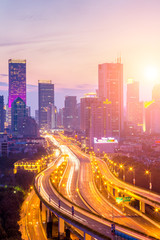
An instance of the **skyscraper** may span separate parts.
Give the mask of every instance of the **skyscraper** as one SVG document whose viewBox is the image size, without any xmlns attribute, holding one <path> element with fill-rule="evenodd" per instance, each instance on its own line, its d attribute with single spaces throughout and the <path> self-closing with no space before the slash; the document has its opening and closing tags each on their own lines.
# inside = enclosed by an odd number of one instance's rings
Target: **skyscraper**
<svg viewBox="0 0 160 240">
<path fill-rule="evenodd" d="M 39 123 L 40 129 L 47 130 L 48 128 L 48 123 L 47 119 L 48 115 L 48 108 L 50 104 L 54 104 L 54 85 L 51 80 L 39 80 L 38 83 L 38 87 L 39 99 L 38 104 L 39 102 Z"/>
<path fill-rule="evenodd" d="M 13 101 L 18 97 L 20 97 L 25 103 L 26 105 L 26 60 L 21 60 L 9 59 L 9 95 L 8 104 L 9 108 L 11 108 Z"/>
<path fill-rule="evenodd" d="M 147 107 L 145 107 L 145 132 L 148 134 L 160 134 L 160 126 L 159 122 L 160 116 L 160 101 L 155 101 L 157 102 L 151 101 L 150 104 L 149 103 Z"/>
<path fill-rule="evenodd" d="M 85 95 L 81 100 L 81 130 L 84 131 L 86 139 L 86 145 L 90 147 L 93 147 L 93 141 L 95 137 L 98 138 L 104 137 L 111 136 L 111 125 L 110 127 L 111 119 L 111 104 L 108 102 L 101 101 L 96 95 L 97 94 L 85 94 Z"/>
<path fill-rule="evenodd" d="M 129 79 L 127 85 L 127 118 L 128 134 L 134 135 L 132 134 L 137 134 L 137 131 L 141 132 L 143 129 L 143 103 L 141 102 L 139 102 L 139 82 L 132 80 L 134 79 Z"/>
<path fill-rule="evenodd" d="M 56 106 L 52 103 L 50 104 L 49 105 L 47 109 L 47 123 L 49 131 L 51 129 L 55 129 L 57 126 L 57 110 Z"/>
<path fill-rule="evenodd" d="M 77 112 L 77 101 L 76 96 L 66 96 L 65 99 L 64 116 L 64 128 L 71 129 L 76 129 L 77 125 L 78 125 L 77 120 L 78 119 Z"/>
<path fill-rule="evenodd" d="M 35 119 L 34 119 L 31 117 L 26 115 L 26 116 L 22 118 L 18 127 L 18 133 L 21 135 L 23 135 L 23 137 L 37 137 L 38 135 L 38 127 L 36 122 Z"/>
<path fill-rule="evenodd" d="M 19 129 L 22 127 L 20 126 L 22 123 L 25 116 L 26 118 L 26 105 L 24 101 L 19 97 L 17 99 L 16 98 L 12 104 L 11 111 L 11 117 L 12 121 L 11 122 L 12 132 L 15 134 L 19 133 Z"/>
<path fill-rule="evenodd" d="M 64 108 L 60 109 L 59 110 L 57 113 L 57 127 L 62 128 L 63 128 L 64 123 L 63 125 L 64 120 L 63 122 L 64 110 Z"/>
<path fill-rule="evenodd" d="M 137 82 L 133 80 L 129 80 L 127 86 L 127 120 L 128 122 L 133 124 L 134 122 L 134 124 L 138 123 L 137 117 L 138 119 L 138 117 L 136 113 L 138 111 L 139 97 L 139 82 Z"/>
<path fill-rule="evenodd" d="M 35 110 L 35 120 L 38 125 L 39 125 L 39 110 Z"/>
<path fill-rule="evenodd" d="M 112 103 L 108 105 L 111 110 L 111 116 L 110 121 L 111 121 L 110 125 L 111 125 L 112 132 L 110 137 L 120 137 L 123 129 L 123 66 L 124 65 L 119 62 L 115 63 L 109 63 L 99 64 L 98 69 L 98 83 L 99 87 L 98 91 L 99 97 L 101 101 L 108 102 Z"/>
<path fill-rule="evenodd" d="M 2 96 L 0 96 L 0 132 L 3 132 L 4 130 L 4 97 Z"/>
<path fill-rule="evenodd" d="M 156 84 L 153 88 L 152 93 L 152 99 L 156 101 L 156 102 L 159 101 L 160 103 L 160 84 Z"/>
</svg>

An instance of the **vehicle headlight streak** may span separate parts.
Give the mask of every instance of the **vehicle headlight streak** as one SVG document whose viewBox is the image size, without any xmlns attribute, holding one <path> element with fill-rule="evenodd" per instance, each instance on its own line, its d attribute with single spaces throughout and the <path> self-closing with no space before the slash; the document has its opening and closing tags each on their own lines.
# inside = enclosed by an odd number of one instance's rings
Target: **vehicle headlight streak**
<svg viewBox="0 0 160 240">
<path fill-rule="evenodd" d="M 44 173 L 50 169 L 55 163 L 56 162 L 51 163 L 47 169 L 43 171 L 43 173 L 38 175 L 35 180 L 36 180 L 37 189 L 39 189 L 39 185 L 40 187 L 40 194 L 49 205 L 52 206 L 60 212 L 61 212 L 72 219 L 73 219 L 78 222 L 82 222 L 84 225 L 88 225 L 88 221 L 83 218 L 79 217 L 76 213 L 73 217 L 71 211 L 72 204 L 70 203 L 58 194 L 57 192 L 52 186 L 51 182 L 49 180 L 50 187 L 52 188 L 52 192 L 62 201 L 62 203 L 67 205 L 67 209 L 69 207 L 70 209 L 68 210 L 61 206 L 59 209 L 58 201 L 56 202 L 53 198 L 52 200 L 51 195 L 48 195 L 43 186 L 43 178 L 45 174 Z M 93 215 L 89 213 L 84 210 L 75 207 L 75 210 L 79 212 L 85 216 L 90 218 L 101 223 L 107 225 L 105 226 L 110 226 L 110 221 L 109 223 L 106 219 L 102 219 L 97 216 Z M 73 162 L 75 162 L 75 170 L 78 170 L 80 164 L 78 159 L 71 151 L 67 146 L 60 146 L 59 142 L 57 145 L 58 145 L 62 152 L 63 153 L 65 153 L 69 155 L 69 158 L 72 158 Z M 137 233 L 131 231 L 121 226 L 117 226 L 117 230 L 118 230 L 125 233 L 135 237 L 139 239 L 148 239 L 148 237 L 140 235 Z M 55 146 L 57 141 L 52 137 L 53 136 L 48 135 L 47 137 L 48 137 L 54 141 Z M 71 181 L 69 179 L 70 184 L 68 185 L 71 185 Z M 71 174 L 70 177 L 71 178 L 73 174 Z"/>
<path fill-rule="evenodd" d="M 70 171 L 67 182 L 66 187 L 67 193 L 69 197 L 71 194 L 71 185 L 74 171 L 74 166 L 72 166 L 70 170 Z"/>
<path fill-rule="evenodd" d="M 38 179 L 38 186 L 40 186 L 40 194 L 42 195 L 46 202 L 47 202 L 56 209 L 66 215 L 78 221 L 83 223 L 87 221 L 86 220 L 76 215 L 76 213 L 73 217 L 71 211 L 68 210 L 61 206 L 61 207 L 60 209 L 58 203 L 51 198 L 50 197 L 46 192 L 44 189 L 43 185 L 42 181 L 43 183 L 43 177 L 45 176 L 41 175 L 40 175 Z"/>
</svg>

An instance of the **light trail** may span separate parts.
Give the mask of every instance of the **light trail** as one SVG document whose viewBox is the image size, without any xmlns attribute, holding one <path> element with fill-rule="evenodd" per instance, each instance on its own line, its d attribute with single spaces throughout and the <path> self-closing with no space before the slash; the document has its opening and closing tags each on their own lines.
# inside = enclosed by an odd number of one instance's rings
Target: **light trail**
<svg viewBox="0 0 160 240">
<path fill-rule="evenodd" d="M 58 194 L 56 190 L 53 188 L 51 183 L 49 180 L 49 176 L 51 173 L 52 167 L 55 168 L 57 163 L 58 165 L 58 160 L 52 164 L 45 170 L 44 171 L 44 175 L 43 173 L 37 176 L 36 179 L 36 185 L 38 190 L 40 185 L 40 194 L 47 203 L 60 212 L 61 212 L 72 219 L 73 219 L 78 222 L 80 222 L 87 226 L 87 225 L 90 227 L 93 225 L 85 219 L 87 218 L 91 219 L 89 221 L 93 220 L 98 222 L 99 223 L 109 227 L 110 229 L 110 222 L 106 220 L 101 218 L 75 206 L 75 210 L 77 213 L 73 216 L 72 217 L 71 210 L 66 209 L 66 207 L 62 206 L 59 209 L 58 201 L 55 200 L 55 196 L 54 199 L 53 199 L 50 193 L 48 195 L 48 191 L 46 187 L 45 180 L 46 179 L 47 180 L 48 179 L 50 187 L 52 190 L 53 196 L 55 195 L 57 198 L 61 200 L 63 204 L 71 208 L 72 206 L 72 204 L 70 203 Z M 147 237 L 140 234 L 127 229 L 125 227 L 121 227 L 117 225 L 116 228 L 118 230 L 127 234 L 143 240 L 149 239 L 151 239 Z M 77 160 L 77 157 L 74 155 L 73 161 L 77 162 L 77 167 L 79 163 Z M 77 215 L 79 213 L 84 216 L 83 218 Z M 69 152 L 67 148 L 68 155 L 70 155 L 71 151 L 71 149 Z M 71 181 L 70 184 L 68 185 L 71 185 Z M 55 163 L 55 167 L 54 165 Z"/>
</svg>

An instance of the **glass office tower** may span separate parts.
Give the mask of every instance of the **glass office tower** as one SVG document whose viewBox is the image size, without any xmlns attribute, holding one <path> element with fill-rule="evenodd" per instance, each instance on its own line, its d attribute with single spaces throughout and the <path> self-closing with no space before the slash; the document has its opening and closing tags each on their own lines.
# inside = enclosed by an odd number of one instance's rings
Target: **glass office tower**
<svg viewBox="0 0 160 240">
<path fill-rule="evenodd" d="M 21 60 L 9 59 L 9 95 L 8 104 L 9 108 L 11 108 L 13 101 L 19 97 L 26 103 L 26 60 Z"/>
<path fill-rule="evenodd" d="M 48 109 L 51 104 L 55 105 L 54 104 L 54 85 L 51 80 L 39 80 L 38 83 L 38 92 L 39 102 L 38 100 L 39 106 L 39 125 L 40 129 L 44 130 L 48 130 L 49 129 L 48 122 L 48 117 L 49 119 L 48 113 Z"/>
</svg>

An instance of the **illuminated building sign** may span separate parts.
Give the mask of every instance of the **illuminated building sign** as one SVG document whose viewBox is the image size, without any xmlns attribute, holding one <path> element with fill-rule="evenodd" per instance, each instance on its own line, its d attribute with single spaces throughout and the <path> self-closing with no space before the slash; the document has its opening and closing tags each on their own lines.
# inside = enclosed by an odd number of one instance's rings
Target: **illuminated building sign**
<svg viewBox="0 0 160 240">
<path fill-rule="evenodd" d="M 103 101 L 103 104 L 111 104 L 111 100 L 110 102 L 107 98 L 106 101 Z"/>
<path fill-rule="evenodd" d="M 102 138 L 100 139 L 94 138 L 94 143 L 118 143 L 118 141 L 114 138 L 109 137 L 107 138 Z"/>
</svg>

